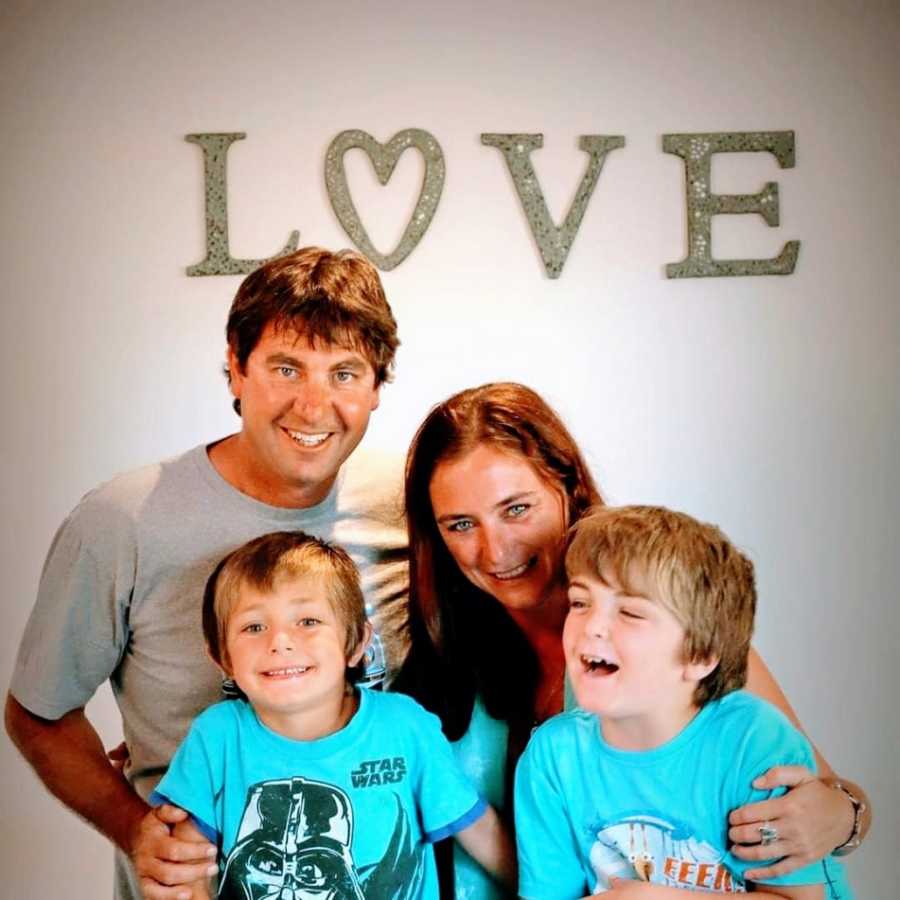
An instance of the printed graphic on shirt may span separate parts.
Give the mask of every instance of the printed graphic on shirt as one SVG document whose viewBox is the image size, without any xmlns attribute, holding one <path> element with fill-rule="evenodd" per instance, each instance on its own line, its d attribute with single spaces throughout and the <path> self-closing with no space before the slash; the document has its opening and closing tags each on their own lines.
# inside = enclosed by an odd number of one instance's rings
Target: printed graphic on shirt
<svg viewBox="0 0 900 900">
<path fill-rule="evenodd" d="M 593 894 L 609 891 L 611 877 L 627 878 L 679 888 L 712 893 L 747 893 L 744 881 L 723 865 L 724 853 L 715 847 L 694 837 L 687 829 L 652 816 L 628 816 L 613 823 L 601 823 L 591 829 L 596 837 L 590 851 L 590 862 L 596 877 Z"/>
<path fill-rule="evenodd" d="M 391 900 L 410 900 L 419 895 L 423 873 L 423 852 L 413 839 L 408 819 L 398 797 L 394 795 L 396 808 L 395 823 L 385 854 L 380 861 L 360 867 L 355 864 L 351 851 L 354 825 L 353 808 L 346 793 L 330 784 L 295 777 L 258 783 L 250 788 L 235 843 L 227 858 L 218 895 L 223 900 Z"/>
<path fill-rule="evenodd" d="M 403 757 L 386 758 L 363 761 L 358 768 L 351 772 L 352 783 L 355 788 L 376 786 L 387 784 L 399 783 L 406 775 L 406 763 Z"/>
</svg>

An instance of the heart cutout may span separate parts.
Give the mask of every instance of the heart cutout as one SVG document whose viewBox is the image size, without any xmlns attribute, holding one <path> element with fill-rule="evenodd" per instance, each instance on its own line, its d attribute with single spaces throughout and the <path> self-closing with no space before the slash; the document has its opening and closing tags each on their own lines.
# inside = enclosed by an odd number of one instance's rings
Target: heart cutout
<svg viewBox="0 0 900 900">
<path fill-rule="evenodd" d="M 328 147 L 325 163 L 325 182 L 331 204 L 345 231 L 353 242 L 380 270 L 387 271 L 393 269 L 409 255 L 419 242 L 430 224 L 435 212 L 443 189 L 445 170 L 443 153 L 436 139 L 426 130 L 411 128 L 399 132 L 383 145 L 366 132 L 356 129 L 346 130 L 337 135 Z M 387 184 L 402 153 L 412 147 L 419 150 L 425 162 L 424 175 L 418 199 L 410 219 L 395 249 L 386 256 L 375 249 L 361 221 L 349 191 L 344 163 L 344 154 L 351 149 L 361 149 L 368 155 L 381 186 Z"/>
</svg>

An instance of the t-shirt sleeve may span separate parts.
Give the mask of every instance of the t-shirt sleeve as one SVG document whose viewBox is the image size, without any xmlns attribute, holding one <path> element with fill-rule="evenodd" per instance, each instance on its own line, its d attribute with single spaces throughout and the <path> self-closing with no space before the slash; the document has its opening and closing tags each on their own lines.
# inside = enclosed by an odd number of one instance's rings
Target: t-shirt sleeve
<svg viewBox="0 0 900 900">
<path fill-rule="evenodd" d="M 89 494 L 60 527 L 50 548 L 41 577 L 37 599 L 24 632 L 10 688 L 14 697 L 33 714 L 55 720 L 72 710 L 84 706 L 98 688 L 116 669 L 127 645 L 129 607 L 133 590 L 137 554 L 128 517 L 107 508 Z"/>
<path fill-rule="evenodd" d="M 222 742 L 217 734 L 217 720 L 223 719 L 213 707 L 195 720 L 183 742 L 179 746 L 166 773 L 150 796 L 149 801 L 152 806 L 171 803 L 186 810 L 205 837 L 213 843 L 218 844 L 222 825 L 220 816 L 224 764 Z"/>
<path fill-rule="evenodd" d="M 441 730 L 439 718 L 425 711 L 409 698 L 402 697 L 403 704 L 409 704 L 417 747 L 417 778 L 416 787 L 421 827 L 426 842 L 434 842 L 450 836 L 476 822 L 485 812 L 487 805 L 468 780 L 454 757 L 451 746 Z"/>
<path fill-rule="evenodd" d="M 760 710 L 752 727 L 746 733 L 746 738 L 735 774 L 733 808 L 783 795 L 787 790 L 782 787 L 771 790 L 760 790 L 752 788 L 752 781 L 775 765 L 799 765 L 816 772 L 815 757 L 809 741 L 776 708 L 761 704 Z M 833 860 L 824 861 L 820 860 L 784 875 L 762 880 L 759 884 L 788 885 L 825 884 L 838 880 L 840 866 Z M 763 866 L 765 862 L 741 860 L 729 852 L 728 867 L 743 877 L 746 870 Z"/>
<path fill-rule="evenodd" d="M 518 764 L 515 779 L 515 816 L 517 849 L 519 868 L 519 896 L 528 900 L 572 900 L 589 893 L 579 858 L 577 844 L 565 806 L 548 734 L 539 730 L 532 738 Z"/>
</svg>

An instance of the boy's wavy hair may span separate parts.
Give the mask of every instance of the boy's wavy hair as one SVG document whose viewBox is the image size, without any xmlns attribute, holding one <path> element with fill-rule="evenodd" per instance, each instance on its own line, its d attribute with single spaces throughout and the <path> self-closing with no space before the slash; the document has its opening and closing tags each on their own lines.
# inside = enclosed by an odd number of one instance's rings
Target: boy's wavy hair
<svg viewBox="0 0 900 900">
<path fill-rule="evenodd" d="M 756 604 L 754 569 L 749 559 L 736 549 L 716 526 L 702 523 L 684 514 L 652 505 L 596 508 L 573 525 L 565 563 L 569 579 L 584 573 L 633 594 L 656 600 L 670 610 L 684 629 L 684 661 L 696 663 L 718 658 L 718 666 L 698 684 L 693 699 L 699 706 L 745 686 Z"/>
</svg>

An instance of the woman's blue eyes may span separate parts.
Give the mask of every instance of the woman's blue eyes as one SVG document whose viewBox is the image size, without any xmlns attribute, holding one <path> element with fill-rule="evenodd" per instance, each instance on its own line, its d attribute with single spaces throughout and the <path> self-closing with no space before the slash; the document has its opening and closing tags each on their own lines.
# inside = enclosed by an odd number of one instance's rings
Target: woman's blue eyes
<svg viewBox="0 0 900 900">
<path fill-rule="evenodd" d="M 460 533 L 468 531 L 475 526 L 471 520 L 460 520 L 451 523 L 447 526 L 447 530 L 454 533 Z"/>
<path fill-rule="evenodd" d="M 447 526 L 447 530 L 452 533 L 463 533 L 472 530 L 475 526 L 475 522 L 470 519 L 461 519 L 451 523 Z M 508 518 L 518 518 L 526 514 L 530 508 L 530 504 L 524 503 L 515 503 L 505 508 L 504 515 Z"/>
</svg>

